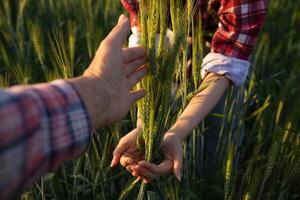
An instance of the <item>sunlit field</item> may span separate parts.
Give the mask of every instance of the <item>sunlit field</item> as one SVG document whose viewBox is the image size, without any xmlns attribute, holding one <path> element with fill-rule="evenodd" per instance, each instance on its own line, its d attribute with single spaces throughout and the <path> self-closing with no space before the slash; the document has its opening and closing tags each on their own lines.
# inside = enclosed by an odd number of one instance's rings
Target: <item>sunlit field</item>
<svg viewBox="0 0 300 200">
<path fill-rule="evenodd" d="M 217 168 L 212 174 L 207 175 L 202 170 L 206 162 L 212 162 L 205 154 L 208 123 L 205 119 L 184 143 L 184 163 L 181 183 L 171 174 L 162 177 L 147 185 L 138 181 L 120 166 L 114 168 L 110 167 L 113 151 L 121 137 L 134 128 L 136 119 L 136 110 L 138 106 L 146 125 L 139 145 L 149 161 L 158 161 L 162 155 L 159 146 L 162 134 L 171 126 L 195 93 L 208 86 L 200 84 L 200 68 L 203 58 L 207 53 L 200 26 L 191 29 L 193 7 L 190 0 L 185 12 L 179 8 L 180 0 L 170 0 L 170 7 L 162 0 L 144 1 L 140 16 L 143 31 L 142 43 L 147 49 L 149 57 L 149 72 L 142 82 L 142 86 L 147 89 L 147 96 L 136 105 L 124 120 L 109 127 L 105 127 L 94 132 L 89 151 L 78 159 L 65 163 L 57 169 L 44 176 L 24 192 L 20 199 L 130 199 L 155 199 L 240 200 L 287 200 L 300 199 L 300 58 L 300 1 L 269 0 L 269 8 L 265 24 L 256 47 L 250 59 L 251 65 L 250 73 L 244 86 L 237 88 L 231 87 L 226 96 L 226 105 L 223 113 L 211 113 L 209 118 L 220 122 L 216 152 L 217 156 L 213 158 Z M 0 0 L 0 86 L 5 87 L 20 84 L 31 84 L 78 76 L 87 68 L 101 41 L 117 22 L 119 15 L 125 12 L 118 0 Z M 155 48 L 156 34 L 164 35 L 167 27 L 165 16 L 167 10 L 171 15 L 171 23 L 175 39 L 172 48 L 161 39 Z M 185 67 L 187 63 L 188 52 L 187 37 L 191 31 L 193 33 L 192 78 L 187 80 Z"/>
</svg>

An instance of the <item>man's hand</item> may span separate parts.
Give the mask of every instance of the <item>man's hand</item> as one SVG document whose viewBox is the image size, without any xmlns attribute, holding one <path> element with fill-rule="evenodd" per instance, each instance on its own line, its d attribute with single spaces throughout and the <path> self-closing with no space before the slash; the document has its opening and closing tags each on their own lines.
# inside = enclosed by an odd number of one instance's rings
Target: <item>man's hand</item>
<svg viewBox="0 0 300 200">
<path fill-rule="evenodd" d="M 126 41 L 128 33 L 130 32 L 130 26 L 129 19 L 125 16 L 121 14 L 118 24 L 111 32 L 101 44 L 92 62 L 87 70 L 85 71 L 83 76 L 72 82 L 79 92 L 86 106 L 92 121 L 93 127 L 96 128 L 101 125 L 106 125 L 122 119 L 128 113 L 130 106 L 145 95 L 144 90 L 135 91 L 131 91 L 132 87 L 139 82 L 141 78 L 145 75 L 147 70 L 145 66 L 146 60 L 146 53 L 145 49 L 141 47 L 129 48 L 122 48 L 123 43 Z"/>
</svg>

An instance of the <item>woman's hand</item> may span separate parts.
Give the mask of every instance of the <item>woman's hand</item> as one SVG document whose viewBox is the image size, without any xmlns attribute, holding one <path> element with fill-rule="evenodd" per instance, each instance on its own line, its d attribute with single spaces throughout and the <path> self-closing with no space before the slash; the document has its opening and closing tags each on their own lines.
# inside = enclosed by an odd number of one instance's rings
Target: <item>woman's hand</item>
<svg viewBox="0 0 300 200">
<path fill-rule="evenodd" d="M 164 136 L 162 144 L 162 147 L 163 153 L 165 157 L 163 161 L 159 164 L 155 164 L 148 162 L 144 160 L 140 161 L 135 165 L 132 166 L 132 175 L 139 178 L 140 179 L 144 179 L 144 183 L 148 183 L 157 178 L 172 171 L 176 177 L 180 182 L 181 178 L 181 173 L 183 154 L 182 146 L 182 142 L 179 136 L 176 134 L 172 132 L 167 132 Z"/>
<path fill-rule="evenodd" d="M 132 171 L 132 167 L 138 162 L 144 159 L 144 155 L 138 150 L 137 145 L 137 140 L 139 135 L 141 134 L 142 130 L 141 126 L 139 126 L 133 130 L 122 138 L 121 139 L 118 144 L 113 153 L 113 158 L 111 163 L 111 167 L 112 167 L 116 166 L 119 162 L 123 167 L 125 167 L 127 171 L 131 173 Z"/>
</svg>

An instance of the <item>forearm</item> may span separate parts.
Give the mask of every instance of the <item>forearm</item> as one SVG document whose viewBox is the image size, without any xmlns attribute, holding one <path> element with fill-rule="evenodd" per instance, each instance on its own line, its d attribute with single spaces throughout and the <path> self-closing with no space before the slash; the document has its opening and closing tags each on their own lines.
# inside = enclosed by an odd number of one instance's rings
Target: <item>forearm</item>
<svg viewBox="0 0 300 200">
<path fill-rule="evenodd" d="M 1 167 L 0 174 L 1 178 L 0 183 L 0 199 L 5 199 L 11 196 L 17 195 L 25 187 L 30 185 L 45 173 L 57 167 L 64 161 L 76 158 L 88 149 L 91 137 L 91 129 L 86 111 L 79 97 L 70 84 L 65 81 L 56 81 L 50 84 L 41 84 L 29 86 L 19 86 L 0 91 L 0 159 Z"/>
<path fill-rule="evenodd" d="M 207 75 L 202 84 L 206 84 L 210 85 L 207 88 L 195 95 L 186 108 L 175 123 L 168 132 L 172 132 L 179 135 L 179 136 L 183 141 L 192 131 L 211 111 L 216 105 L 223 95 L 224 93 L 230 85 L 230 81 L 223 76 L 218 75 L 211 73 Z"/>
</svg>

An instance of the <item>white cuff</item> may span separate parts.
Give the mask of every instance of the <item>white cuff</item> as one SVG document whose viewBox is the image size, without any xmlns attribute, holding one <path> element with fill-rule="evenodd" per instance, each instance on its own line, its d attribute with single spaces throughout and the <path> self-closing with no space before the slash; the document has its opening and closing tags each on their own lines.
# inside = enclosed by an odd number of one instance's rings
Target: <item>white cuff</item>
<svg viewBox="0 0 300 200">
<path fill-rule="evenodd" d="M 129 38 L 129 42 L 128 47 L 135 47 L 140 46 L 140 41 L 141 33 L 139 32 L 138 31 L 136 27 L 133 27 L 132 29 L 132 33 L 130 37 Z M 165 42 L 166 48 L 168 45 L 173 46 L 174 42 L 174 34 L 171 30 L 167 29 L 165 38 Z M 159 43 L 160 37 L 160 36 L 158 33 L 156 36 L 155 47 L 157 48 Z"/>
<path fill-rule="evenodd" d="M 140 34 L 141 36 L 140 32 L 134 32 L 129 38 L 129 42 L 128 47 L 136 47 L 140 46 L 140 36 L 141 38 Z"/>
<path fill-rule="evenodd" d="M 250 64 L 248 61 L 232 57 L 229 57 L 219 53 L 210 53 L 204 58 L 203 62 L 201 72 L 202 79 L 204 79 L 208 72 L 214 73 L 219 75 L 223 75 L 225 76 L 232 81 L 235 86 L 241 86 L 245 81 L 246 77 L 247 77 Z"/>
</svg>

